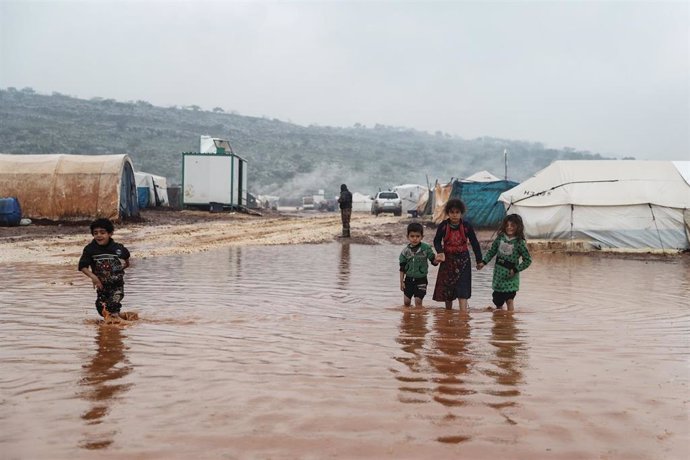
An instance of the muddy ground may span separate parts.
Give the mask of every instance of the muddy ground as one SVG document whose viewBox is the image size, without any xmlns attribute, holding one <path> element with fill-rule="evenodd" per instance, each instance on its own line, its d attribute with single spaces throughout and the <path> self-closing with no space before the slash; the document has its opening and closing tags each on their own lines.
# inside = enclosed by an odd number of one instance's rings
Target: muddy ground
<svg viewBox="0 0 690 460">
<path fill-rule="evenodd" d="M 339 213 L 291 210 L 263 210 L 259 213 L 250 214 L 239 212 L 211 213 L 207 211 L 146 209 L 137 220 L 117 224 L 114 239 L 126 245 L 137 259 L 174 254 L 203 252 L 214 248 L 236 245 L 263 245 L 316 244 L 340 241 L 341 222 Z M 91 239 L 87 222 L 39 222 L 28 226 L 12 227 L 0 227 L 0 263 L 26 262 L 63 265 L 75 263 L 83 248 Z M 406 227 L 413 219 L 384 215 L 376 216 L 366 213 L 354 213 L 352 217 L 352 237 L 346 240 L 353 244 L 375 244 L 388 243 L 404 245 L 406 241 Z M 586 243 L 577 247 L 557 241 L 529 240 L 528 245 L 531 252 L 584 252 L 601 257 L 652 258 L 675 256 L 679 254 L 621 253 L 588 250 Z M 477 230 L 477 235 L 484 252 L 497 233 L 492 230 Z M 435 225 L 428 220 L 417 219 L 425 225 L 425 241 L 431 243 L 435 232 Z M 687 251 L 682 257 L 690 257 Z"/>
<path fill-rule="evenodd" d="M 113 239 L 126 245 L 136 258 L 205 251 L 218 247 L 237 245 L 262 245 L 313 244 L 340 241 L 341 222 L 339 213 L 307 211 L 262 211 L 259 216 L 236 212 L 210 213 L 206 211 L 181 210 L 148 210 L 142 210 L 141 219 L 117 224 Z M 91 239 L 87 222 L 67 223 L 38 222 L 29 226 L 0 228 L 0 263 L 31 262 L 46 264 L 73 264 L 83 248 Z M 401 245 L 406 242 L 405 229 L 411 219 L 382 215 L 377 217 L 366 213 L 356 213 L 352 216 L 350 244 L 377 244 L 388 242 Z M 430 242 L 435 231 L 432 224 L 424 223 L 428 228 L 425 234 L 425 241 Z"/>
</svg>

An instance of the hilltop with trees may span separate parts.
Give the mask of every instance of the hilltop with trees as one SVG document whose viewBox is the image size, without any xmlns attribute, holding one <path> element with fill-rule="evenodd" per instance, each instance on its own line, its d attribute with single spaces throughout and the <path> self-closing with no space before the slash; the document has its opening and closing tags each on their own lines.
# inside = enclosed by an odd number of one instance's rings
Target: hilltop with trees
<svg viewBox="0 0 690 460">
<path fill-rule="evenodd" d="M 157 107 L 143 100 L 123 102 L 103 98 L 81 99 L 55 92 L 51 95 L 40 95 L 30 88 L 0 90 L 0 153 L 45 154 L 51 153 L 92 154 L 128 153 L 132 159 L 136 169 L 168 177 L 170 183 L 181 183 L 181 152 L 198 151 L 199 136 L 203 134 L 229 139 L 235 153 L 248 160 L 249 168 L 249 190 L 254 193 L 272 194 L 287 198 L 296 198 L 322 188 L 329 195 L 335 195 L 344 181 L 353 190 L 370 193 L 404 183 L 424 183 L 464 177 L 481 170 L 487 170 L 500 177 L 504 175 L 504 149 L 508 151 L 508 177 L 520 182 L 557 159 L 604 159 L 601 155 L 569 148 L 559 149 L 546 148 L 542 143 L 485 137 L 465 139 L 442 132 L 429 133 L 407 128 L 382 125 L 368 127 L 358 123 L 351 127 L 303 126 L 275 119 L 246 116 L 217 107 L 204 111 L 198 106 Z"/>
</svg>

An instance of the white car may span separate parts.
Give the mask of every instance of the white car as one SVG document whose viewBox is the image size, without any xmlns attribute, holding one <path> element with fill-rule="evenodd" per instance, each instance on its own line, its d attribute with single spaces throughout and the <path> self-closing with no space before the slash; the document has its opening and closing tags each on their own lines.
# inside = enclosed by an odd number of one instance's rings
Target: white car
<svg viewBox="0 0 690 460">
<path fill-rule="evenodd" d="M 402 212 L 402 202 L 397 192 L 387 191 L 381 191 L 383 192 L 378 192 L 372 203 L 372 214 L 377 216 L 381 213 L 390 212 L 397 216 L 401 216 Z"/>
</svg>

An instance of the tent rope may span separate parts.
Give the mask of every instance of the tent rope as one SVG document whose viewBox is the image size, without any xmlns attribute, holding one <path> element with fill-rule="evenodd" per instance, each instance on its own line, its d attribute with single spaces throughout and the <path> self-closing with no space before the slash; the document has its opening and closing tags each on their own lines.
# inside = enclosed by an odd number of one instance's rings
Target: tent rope
<svg viewBox="0 0 690 460">
<path fill-rule="evenodd" d="M 648 203 L 654 224 L 656 229 L 660 244 L 663 253 L 665 253 L 665 249 L 663 243 L 657 223 L 653 210 L 652 204 Z"/>
</svg>

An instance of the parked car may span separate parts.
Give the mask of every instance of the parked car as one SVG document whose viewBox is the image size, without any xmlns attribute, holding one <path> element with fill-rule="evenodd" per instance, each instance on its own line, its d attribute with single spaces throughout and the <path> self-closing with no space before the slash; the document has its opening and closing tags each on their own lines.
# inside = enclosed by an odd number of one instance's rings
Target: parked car
<svg viewBox="0 0 690 460">
<path fill-rule="evenodd" d="M 379 213 L 391 212 L 396 216 L 401 216 L 402 212 L 402 202 L 397 192 L 387 191 L 381 191 L 383 192 L 378 192 L 373 201 L 372 206 L 372 214 L 378 216 Z"/>
</svg>

